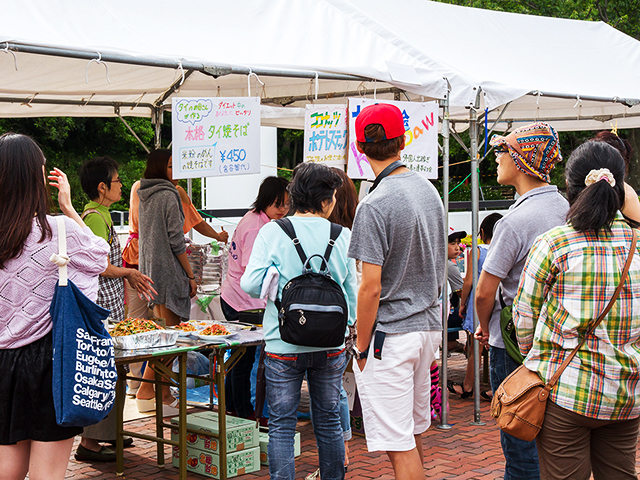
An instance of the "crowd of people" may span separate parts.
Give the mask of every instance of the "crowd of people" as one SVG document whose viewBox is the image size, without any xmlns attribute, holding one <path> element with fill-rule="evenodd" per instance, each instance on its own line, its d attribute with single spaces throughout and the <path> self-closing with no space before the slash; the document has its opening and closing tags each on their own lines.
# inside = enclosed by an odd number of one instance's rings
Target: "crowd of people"
<svg viewBox="0 0 640 480">
<path fill-rule="evenodd" d="M 466 350 L 469 359 L 464 381 L 446 386 L 451 393 L 467 399 L 473 395 L 473 338 L 489 351 L 491 392 L 480 392 L 487 399 L 521 363 L 548 382 L 612 297 L 631 247 L 633 229 L 640 227 L 640 201 L 625 179 L 632 151 L 627 141 L 604 131 L 572 152 L 565 169 L 566 198 L 550 180 L 551 170 L 562 160 L 558 133 L 542 121 L 491 138 L 497 161 L 497 182 L 515 187 L 518 198 L 504 215 L 488 214 L 480 225 L 480 246 L 467 257 L 478 262 L 479 279 L 474 292 L 470 264 L 463 278 L 454 262 L 466 232 L 446 230 L 446 215 L 436 187 L 400 162 L 405 139 L 403 114 L 395 106 L 380 104 L 364 107 L 355 121 L 356 147 L 369 163 L 377 179 L 359 204 L 356 188 L 344 171 L 314 163 L 303 163 L 294 169 L 291 182 L 273 176 L 263 180 L 254 204 L 235 229 L 229 245 L 229 267 L 219 298 L 225 319 L 235 322 L 243 311 L 263 309 L 266 391 L 269 416 L 269 471 L 272 479 L 295 479 L 294 438 L 303 380 L 308 386 L 322 480 L 344 479 L 348 466 L 349 411 L 341 378 L 352 358 L 369 451 L 386 452 L 397 479 L 424 479 L 422 437 L 438 414 L 438 361 L 442 335 L 443 276 L 448 271 L 451 317 L 469 334 L 466 348 L 450 337 L 450 350 Z M 81 185 L 90 200 L 80 217 L 72 208 L 68 177 L 56 168 L 46 177 L 44 155 L 26 135 L 6 134 L 0 137 L 0 366 L 5 374 L 0 379 L 0 468 L 4 478 L 63 479 L 75 435 L 83 435 L 75 455 L 77 460 L 112 461 L 116 455 L 107 445 L 115 441 L 115 411 L 98 424 L 82 429 L 57 425 L 53 406 L 50 303 L 57 278 L 57 266 L 47 260 L 58 249 L 55 221 L 48 213 L 47 183 L 59 190 L 58 200 L 68 232 L 69 276 L 88 297 L 109 310 L 112 322 L 123 320 L 126 305 L 130 316 L 149 317 L 149 307 L 170 326 L 188 318 L 196 286 L 186 253 L 184 234 L 191 229 L 226 243 L 229 233 L 212 230 L 173 179 L 170 150 L 150 152 L 144 177 L 131 188 L 130 235 L 122 252 L 108 209 L 120 199 L 122 186 L 116 162 L 108 157 L 92 158 L 80 170 Z M 636 478 L 636 453 L 640 415 L 640 256 L 636 252 L 616 303 L 578 351 L 551 392 L 541 433 L 529 442 L 501 432 L 506 479 L 589 479 Z M 311 340 L 290 341 L 283 293 L 309 274 L 323 275 L 336 284 L 346 306 L 337 341 L 327 345 Z M 249 349 L 227 378 L 227 409 L 234 415 L 254 419 L 250 382 L 256 349 Z M 316 316 L 334 321 L 337 306 L 297 304 L 300 326 Z M 156 409 L 152 384 L 129 384 L 141 411 Z M 168 411 L 177 404 L 167 387 L 161 396 Z M 514 323 L 516 335 L 505 335 L 504 318 Z M 130 366 L 140 376 L 151 379 L 154 372 Z"/>
</svg>

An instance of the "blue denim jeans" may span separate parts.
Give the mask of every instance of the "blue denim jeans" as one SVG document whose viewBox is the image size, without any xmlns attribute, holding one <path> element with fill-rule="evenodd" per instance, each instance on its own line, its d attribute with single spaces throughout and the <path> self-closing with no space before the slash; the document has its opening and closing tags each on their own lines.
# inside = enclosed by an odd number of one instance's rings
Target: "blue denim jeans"
<svg viewBox="0 0 640 480">
<path fill-rule="evenodd" d="M 297 411 L 300 399 L 302 381 L 306 372 L 313 415 L 312 420 L 319 455 L 320 477 L 324 480 L 342 480 L 344 476 L 344 446 L 343 435 L 340 419 L 340 395 L 342 374 L 346 366 L 346 355 L 344 351 L 331 350 L 311 353 L 274 355 L 268 354 L 265 361 L 266 389 L 269 406 L 269 440 L 268 449 L 270 480 L 295 480 L 294 437 L 297 420 Z"/>
<path fill-rule="evenodd" d="M 343 433 L 343 438 L 345 442 L 351 440 L 352 436 L 351 421 L 347 394 L 344 388 L 342 386 L 340 393 L 340 418 L 341 426 Z M 310 412 L 311 419 L 313 416 L 313 412 L 311 407 Z M 348 362 L 350 357 L 348 357 L 346 362 Z"/>
<path fill-rule="evenodd" d="M 340 416 L 341 426 L 343 433 L 343 437 L 344 441 L 348 441 L 352 438 L 351 421 L 347 394 L 344 388 L 342 386 L 340 393 Z"/>
<path fill-rule="evenodd" d="M 537 450 L 535 441 L 524 441 L 505 433 L 500 430 L 501 444 L 505 458 L 505 469 L 504 480 L 540 480 L 540 474 Z M 504 379 L 520 365 L 510 357 L 505 349 L 492 346 L 489 353 L 490 363 L 490 379 L 492 391 L 495 392 Z"/>
</svg>

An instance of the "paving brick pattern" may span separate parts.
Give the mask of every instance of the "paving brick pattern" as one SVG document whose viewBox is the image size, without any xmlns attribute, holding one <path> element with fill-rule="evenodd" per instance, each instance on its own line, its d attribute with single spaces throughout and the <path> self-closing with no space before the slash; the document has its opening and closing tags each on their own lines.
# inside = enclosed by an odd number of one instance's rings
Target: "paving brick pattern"
<svg viewBox="0 0 640 480">
<path fill-rule="evenodd" d="M 425 455 L 424 468 L 428 479 L 491 480 L 502 478 L 504 463 L 499 440 L 499 430 L 489 414 L 489 402 L 481 401 L 481 420 L 487 424 L 482 426 L 469 424 L 474 420 L 472 399 L 451 398 L 449 418 L 452 428 L 446 431 L 432 426 L 423 437 L 423 446 Z M 171 466 L 169 446 L 165 447 L 165 468 L 159 468 L 156 463 L 156 447 L 154 443 L 136 439 L 133 447 L 125 450 L 125 470 L 123 480 L 178 480 L 177 469 Z M 394 478 L 392 467 L 385 453 L 367 451 L 364 437 L 355 436 L 350 443 L 350 467 L 345 478 L 367 480 L 372 479 L 389 480 Z M 296 459 L 296 479 L 304 479 L 306 475 L 315 471 L 319 465 L 311 423 L 306 421 L 298 424 L 302 442 L 301 456 Z M 104 480 L 117 478 L 115 474 L 115 463 L 108 464 L 76 462 L 72 454 L 66 479 L 87 479 Z M 449 378 L 460 382 L 464 373 L 465 361 L 463 355 L 455 354 L 450 359 Z M 125 429 L 152 434 L 155 420 L 152 417 L 128 422 Z M 244 475 L 238 478 L 268 480 L 268 468 L 264 467 L 258 472 Z M 188 478 L 199 479 L 208 478 L 189 472 Z M 640 454 L 637 454 L 637 461 L 640 468 Z"/>
</svg>

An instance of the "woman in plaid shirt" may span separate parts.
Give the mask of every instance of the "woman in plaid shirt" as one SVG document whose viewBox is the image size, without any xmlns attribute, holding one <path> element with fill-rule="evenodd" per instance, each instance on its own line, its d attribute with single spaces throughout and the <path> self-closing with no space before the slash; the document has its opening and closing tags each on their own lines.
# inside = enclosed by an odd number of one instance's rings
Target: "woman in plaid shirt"
<svg viewBox="0 0 640 480">
<path fill-rule="evenodd" d="M 594 321 L 610 300 L 618 284 L 629 250 L 633 231 L 620 212 L 624 204 L 624 161 L 616 149 L 602 142 L 587 142 L 574 151 L 566 166 L 567 195 L 570 205 L 567 225 L 555 228 L 538 237 L 530 251 L 513 306 L 519 344 L 528 369 L 538 372 L 543 380 L 548 381 L 587 331 L 589 322 Z M 625 285 L 613 307 L 562 374 L 550 396 L 542 430 L 536 439 L 542 479 L 588 479 L 592 471 L 595 479 L 636 479 L 636 456 L 640 410 L 640 257 L 636 250 Z"/>
</svg>

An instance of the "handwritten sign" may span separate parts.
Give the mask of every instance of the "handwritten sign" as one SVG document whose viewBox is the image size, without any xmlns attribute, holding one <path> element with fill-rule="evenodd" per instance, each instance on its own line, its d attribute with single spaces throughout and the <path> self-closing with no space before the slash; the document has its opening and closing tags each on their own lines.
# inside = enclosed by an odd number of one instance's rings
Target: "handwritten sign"
<svg viewBox="0 0 640 480">
<path fill-rule="evenodd" d="M 214 97 L 210 98 L 172 98 L 173 176 L 177 179 L 260 173 L 260 100 L 256 98 L 229 98 Z"/>
<path fill-rule="evenodd" d="M 304 148 L 304 161 L 322 163 L 328 166 L 342 166 L 346 164 L 347 156 L 347 111 L 344 105 L 307 105 L 305 111 Z"/>
<path fill-rule="evenodd" d="M 379 101 L 371 99 L 349 99 L 348 109 L 349 121 L 349 137 L 347 173 L 351 178 L 363 178 L 371 180 L 376 178 L 365 155 L 358 152 L 356 145 L 355 120 L 360 111 L 367 106 L 379 103 L 386 103 L 395 105 L 402 111 L 405 129 L 405 147 L 401 154 L 401 160 L 407 168 L 413 170 L 430 179 L 438 179 L 438 152 L 437 148 L 438 134 L 438 107 L 436 102 L 419 103 L 415 102 L 385 101 Z"/>
</svg>

